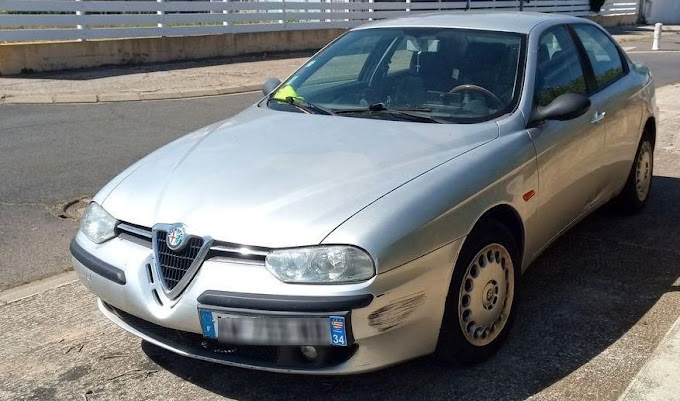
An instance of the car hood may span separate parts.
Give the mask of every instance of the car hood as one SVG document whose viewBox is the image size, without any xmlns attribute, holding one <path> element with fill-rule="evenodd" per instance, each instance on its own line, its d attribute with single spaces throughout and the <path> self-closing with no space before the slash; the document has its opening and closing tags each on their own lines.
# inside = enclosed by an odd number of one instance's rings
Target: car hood
<svg viewBox="0 0 680 401">
<path fill-rule="evenodd" d="M 238 244 L 272 247 L 285 247 L 318 244 L 340 224 L 372 202 L 401 185 L 436 166 L 497 137 L 499 127 L 493 122 L 467 125 L 433 124 L 318 115 L 276 111 L 254 106 L 234 117 L 184 137 L 154 152 L 123 173 L 108 186 L 109 193 L 97 195 L 106 210 L 119 220 L 150 227 L 157 223 L 184 223 L 191 232 Z"/>
</svg>

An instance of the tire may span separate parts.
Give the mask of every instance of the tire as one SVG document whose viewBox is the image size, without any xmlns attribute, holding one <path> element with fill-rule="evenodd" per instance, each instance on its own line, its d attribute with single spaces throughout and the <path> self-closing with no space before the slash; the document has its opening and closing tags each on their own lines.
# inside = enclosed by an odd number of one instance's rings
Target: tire
<svg viewBox="0 0 680 401">
<path fill-rule="evenodd" d="M 653 173 L 653 153 L 654 149 L 653 144 L 649 135 L 644 134 L 638 146 L 630 173 L 622 191 L 615 199 L 615 203 L 618 209 L 625 214 L 636 214 L 643 210 L 650 195 Z"/>
<path fill-rule="evenodd" d="M 514 319 L 514 302 L 517 298 L 520 273 L 520 255 L 516 241 L 507 227 L 494 219 L 487 219 L 476 226 L 466 239 L 455 266 L 446 302 L 444 315 L 434 356 L 438 360 L 448 363 L 470 364 L 480 362 L 489 358 L 499 349 L 507 336 Z M 506 291 L 501 290 L 504 282 L 506 286 Z"/>
</svg>

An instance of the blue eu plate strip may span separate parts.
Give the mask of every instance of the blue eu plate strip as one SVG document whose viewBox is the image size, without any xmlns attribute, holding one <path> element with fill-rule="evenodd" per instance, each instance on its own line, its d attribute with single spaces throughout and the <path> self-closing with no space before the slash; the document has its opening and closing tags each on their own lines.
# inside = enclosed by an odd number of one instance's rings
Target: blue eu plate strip
<svg viewBox="0 0 680 401">
<path fill-rule="evenodd" d="M 212 312 L 207 310 L 199 310 L 199 315 L 203 331 L 203 337 L 217 339 L 217 327 L 214 320 Z"/>
<path fill-rule="evenodd" d="M 330 337 L 331 345 L 342 346 L 347 346 L 347 340 L 345 326 L 345 318 L 342 316 L 329 316 L 330 328 Z"/>
</svg>

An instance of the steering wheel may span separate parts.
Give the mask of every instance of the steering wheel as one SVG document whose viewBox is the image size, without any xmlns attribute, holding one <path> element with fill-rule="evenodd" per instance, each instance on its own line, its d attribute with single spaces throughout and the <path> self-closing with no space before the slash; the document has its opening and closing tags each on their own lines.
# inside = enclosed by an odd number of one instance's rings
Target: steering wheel
<svg viewBox="0 0 680 401">
<path fill-rule="evenodd" d="M 470 84 L 463 84 L 453 88 L 448 92 L 451 94 L 458 92 L 465 91 L 475 91 L 481 93 L 490 99 L 494 101 L 496 107 L 500 107 L 503 105 L 503 101 L 500 98 L 490 91 L 482 87 L 476 85 Z"/>
</svg>

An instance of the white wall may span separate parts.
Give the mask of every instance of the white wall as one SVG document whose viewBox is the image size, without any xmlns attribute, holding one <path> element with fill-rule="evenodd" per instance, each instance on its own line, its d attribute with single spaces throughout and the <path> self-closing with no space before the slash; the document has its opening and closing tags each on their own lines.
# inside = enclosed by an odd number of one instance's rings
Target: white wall
<svg viewBox="0 0 680 401">
<path fill-rule="evenodd" d="M 655 23 L 660 22 L 666 24 L 680 24 L 680 0 L 645 0 L 645 15 L 648 23 Z"/>
</svg>

